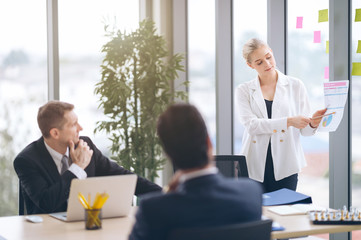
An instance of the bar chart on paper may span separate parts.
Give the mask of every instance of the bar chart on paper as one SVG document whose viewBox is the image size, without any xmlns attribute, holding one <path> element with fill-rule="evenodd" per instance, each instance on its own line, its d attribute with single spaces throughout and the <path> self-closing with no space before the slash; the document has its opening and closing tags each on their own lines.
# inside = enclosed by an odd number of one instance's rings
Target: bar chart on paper
<svg viewBox="0 0 361 240">
<path fill-rule="evenodd" d="M 327 107 L 327 111 L 322 119 L 319 127 L 319 131 L 330 132 L 336 131 L 336 130 L 339 125 L 341 121 L 343 116 L 344 108 L 347 98 L 348 93 L 349 81 L 348 80 L 344 80 L 340 81 L 324 82 L 324 92 L 325 106 Z"/>
</svg>

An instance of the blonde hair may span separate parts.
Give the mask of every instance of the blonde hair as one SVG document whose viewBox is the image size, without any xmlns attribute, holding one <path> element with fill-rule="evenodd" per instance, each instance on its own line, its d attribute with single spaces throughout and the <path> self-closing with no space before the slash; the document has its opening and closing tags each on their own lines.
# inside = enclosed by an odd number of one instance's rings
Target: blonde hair
<svg viewBox="0 0 361 240">
<path fill-rule="evenodd" d="M 243 47 L 243 58 L 247 61 L 245 62 L 251 63 L 250 55 L 256 50 L 263 46 L 269 47 L 268 44 L 261 40 L 256 38 L 252 38 L 245 43 Z"/>
</svg>

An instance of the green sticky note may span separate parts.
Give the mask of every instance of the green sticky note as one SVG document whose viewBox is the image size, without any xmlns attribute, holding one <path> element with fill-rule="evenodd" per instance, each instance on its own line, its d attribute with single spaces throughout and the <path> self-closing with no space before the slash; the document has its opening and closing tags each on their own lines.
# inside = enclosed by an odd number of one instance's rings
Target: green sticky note
<svg viewBox="0 0 361 240">
<path fill-rule="evenodd" d="M 355 22 L 360 22 L 361 20 L 361 9 L 356 9 L 355 20 Z"/>
<path fill-rule="evenodd" d="M 326 44 L 326 53 L 329 53 L 329 41 L 327 39 Z"/>
<path fill-rule="evenodd" d="M 322 9 L 324 10 L 319 10 L 319 15 L 318 22 L 328 22 L 328 9 Z"/>
<path fill-rule="evenodd" d="M 361 40 L 358 40 L 358 45 L 356 53 L 361 53 Z"/>
<path fill-rule="evenodd" d="M 352 65 L 352 76 L 361 76 L 361 62 L 353 62 Z"/>
</svg>

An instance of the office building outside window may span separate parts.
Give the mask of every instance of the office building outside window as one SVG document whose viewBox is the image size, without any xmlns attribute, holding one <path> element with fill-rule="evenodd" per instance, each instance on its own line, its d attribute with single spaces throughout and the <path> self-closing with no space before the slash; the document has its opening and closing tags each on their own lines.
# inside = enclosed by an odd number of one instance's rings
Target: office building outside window
<svg viewBox="0 0 361 240">
<path fill-rule="evenodd" d="M 328 75 L 329 53 L 326 52 L 326 45 L 329 38 L 329 21 L 323 21 L 319 22 L 319 10 L 329 9 L 329 4 L 327 0 L 317 1 L 305 0 L 303 1 L 288 1 L 288 21 L 287 50 L 287 74 L 301 79 L 305 85 L 308 93 L 312 114 L 317 110 L 325 108 L 324 102 L 323 83 L 328 81 Z M 305 167 L 299 175 L 298 191 L 311 196 L 314 203 L 328 208 L 329 202 L 329 180 L 328 176 L 329 166 L 329 144 L 328 133 L 317 132 L 314 136 L 301 138 L 302 143 L 307 163 L 307 167 Z M 320 236 L 324 239 L 328 239 L 328 234 Z"/>
<path fill-rule="evenodd" d="M 205 120 L 213 146 L 214 151 L 216 148 L 216 104 L 215 73 L 215 0 L 188 0 L 188 68 L 189 91 L 189 102 L 197 107 L 203 116 Z"/>
<path fill-rule="evenodd" d="M 40 132 L 37 127 L 36 119 L 38 107 L 46 102 L 47 96 L 47 64 L 46 21 L 46 1 L 39 1 L 16 0 L 12 1 L 4 1 L 0 2 L 0 31 L 1 33 L 0 56 L 0 170 L 1 181 L 0 182 L 0 216 L 14 215 L 18 214 L 18 179 L 13 167 L 13 161 L 15 157 L 26 145 L 40 137 Z"/>
<path fill-rule="evenodd" d="M 59 41 L 60 75 L 60 100 L 69 102 L 75 105 L 75 111 L 84 130 L 79 134 L 90 136 L 101 151 L 109 156 L 110 141 L 104 132 L 100 132 L 94 133 L 96 122 L 105 119 L 102 109 L 98 109 L 99 101 L 99 96 L 94 95 L 95 84 L 101 80 L 101 70 L 100 66 L 104 56 L 101 52 L 102 46 L 110 40 L 105 36 L 104 25 L 109 24 L 110 31 L 115 26 L 118 30 L 129 32 L 139 27 L 139 1 L 117 0 L 103 0 L 93 1 L 79 0 L 75 1 L 67 0 L 61 0 L 59 3 Z"/>
<path fill-rule="evenodd" d="M 351 120 L 352 124 L 351 128 L 352 130 L 352 167 L 352 206 L 356 207 L 361 210 L 361 147 L 360 149 L 361 141 L 361 113 L 360 109 L 361 101 L 361 76 L 355 75 L 350 78 L 351 82 L 349 83 L 352 84 L 351 100 L 352 112 Z M 352 63 L 357 63 L 361 64 L 361 54 L 360 50 L 361 46 L 360 39 L 361 41 L 361 22 L 358 20 L 356 20 L 356 13 L 357 9 L 361 9 L 361 0 L 353 0 L 351 6 L 352 6 L 351 15 L 352 36 L 351 49 L 351 57 Z M 352 234 L 352 239 L 361 239 L 361 231 L 353 231 Z M 359 13 L 357 17 L 360 17 Z"/>
<path fill-rule="evenodd" d="M 234 0 L 233 3 L 233 88 L 233 92 L 235 95 L 235 90 L 239 84 L 249 81 L 257 77 L 257 72 L 249 67 L 243 57 L 242 52 L 243 46 L 250 38 L 259 38 L 266 42 L 267 42 L 267 0 L 258 0 L 250 1 Z M 239 111 L 237 108 L 237 103 L 234 103 L 233 118 L 234 118 L 233 125 L 234 145 L 233 143 L 234 154 L 239 154 L 241 150 L 244 128 L 240 122 L 239 117 Z"/>
</svg>

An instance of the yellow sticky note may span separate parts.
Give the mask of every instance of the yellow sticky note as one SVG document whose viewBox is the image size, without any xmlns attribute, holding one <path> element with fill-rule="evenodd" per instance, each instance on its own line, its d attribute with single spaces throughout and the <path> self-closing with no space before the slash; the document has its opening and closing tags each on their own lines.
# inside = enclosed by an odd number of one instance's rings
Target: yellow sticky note
<svg viewBox="0 0 361 240">
<path fill-rule="evenodd" d="M 352 76 L 361 76 L 361 62 L 353 62 L 352 65 Z"/>
<path fill-rule="evenodd" d="M 328 9 L 322 9 L 324 10 L 319 10 L 319 15 L 318 22 L 328 22 Z"/>
<path fill-rule="evenodd" d="M 361 20 L 361 9 L 356 9 L 355 20 L 355 22 L 360 22 Z"/>
<path fill-rule="evenodd" d="M 326 53 L 329 53 L 329 41 L 327 39 L 326 44 Z"/>
<path fill-rule="evenodd" d="M 361 53 L 361 40 L 358 40 L 358 45 L 356 53 Z"/>
</svg>

